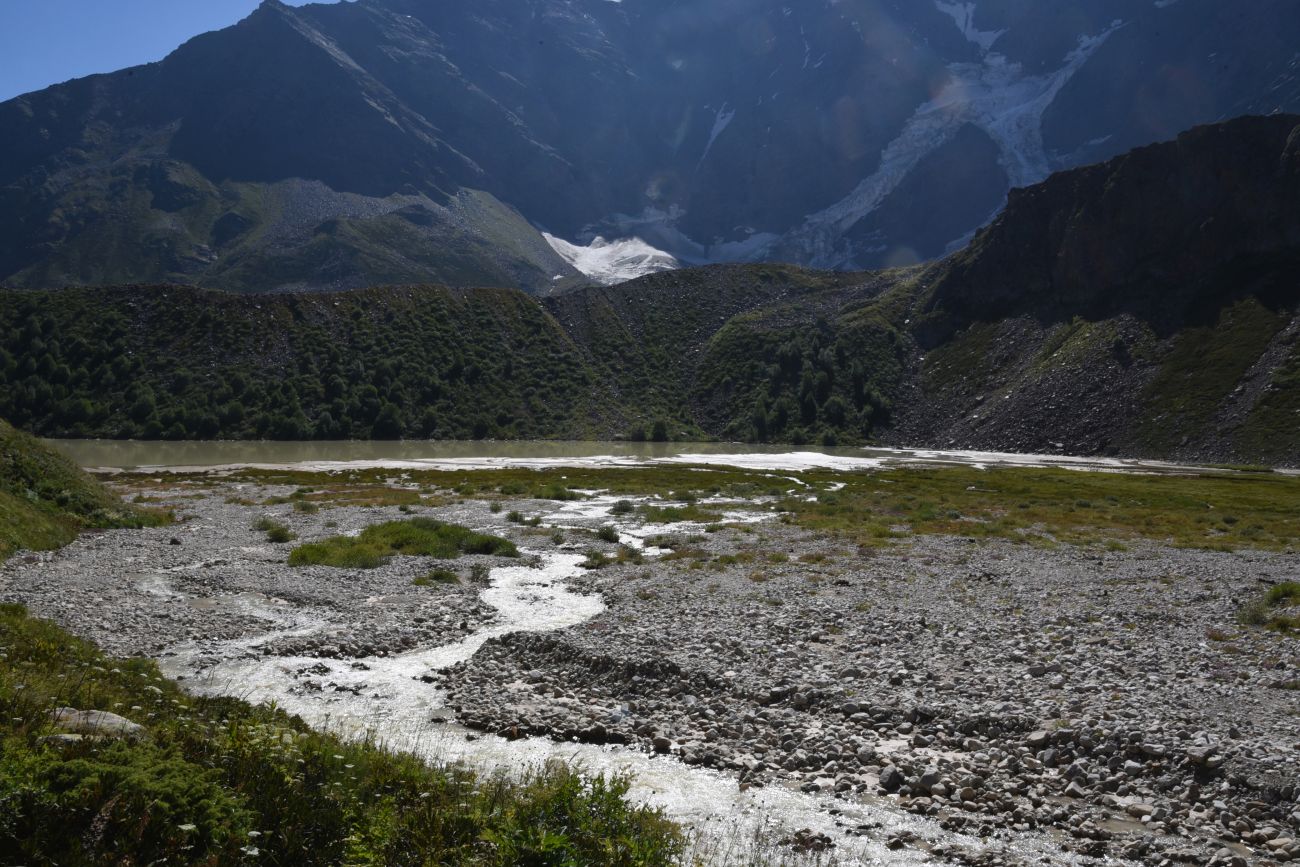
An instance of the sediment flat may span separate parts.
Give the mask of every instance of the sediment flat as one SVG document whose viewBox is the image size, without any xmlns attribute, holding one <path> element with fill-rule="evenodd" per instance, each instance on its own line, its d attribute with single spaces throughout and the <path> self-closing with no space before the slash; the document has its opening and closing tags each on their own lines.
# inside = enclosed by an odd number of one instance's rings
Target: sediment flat
<svg viewBox="0 0 1300 867">
<path fill-rule="evenodd" d="M 738 790 L 792 790 L 828 806 L 826 827 L 784 839 L 790 859 L 830 846 L 851 864 L 855 841 L 962 863 L 1083 862 L 1102 857 L 1142 863 L 1263 863 L 1300 858 L 1300 657 L 1294 637 L 1240 625 L 1236 612 L 1267 585 L 1297 578 L 1297 557 L 1285 551 L 1196 549 L 1140 538 L 1109 546 L 902 532 L 877 548 L 783 520 L 774 496 L 727 497 L 675 503 L 712 516 L 685 521 L 641 509 L 673 507 L 667 497 L 585 491 L 569 502 L 441 490 L 394 478 L 392 486 L 425 492 L 413 505 L 350 505 L 340 498 L 303 510 L 304 487 L 198 474 L 121 482 L 129 492 L 175 509 L 179 521 L 168 527 L 91 534 L 59 552 L 18 556 L 0 568 L 0 600 L 20 602 L 118 654 L 183 660 L 190 678 L 237 660 L 306 660 L 287 672 L 283 693 L 303 702 L 362 704 L 377 691 L 382 662 L 481 637 L 461 660 L 405 678 L 438 697 L 439 715 L 477 737 L 538 738 L 639 752 L 732 777 Z M 302 541 L 359 533 L 365 526 L 418 514 L 489 531 L 512 539 L 524 553 L 517 561 L 475 555 L 448 562 L 401 556 L 374 570 L 287 566 L 290 544 L 270 543 L 253 522 L 271 516 Z M 491 630 L 504 616 L 484 592 L 507 567 L 540 569 L 532 592 L 563 584 L 547 604 L 596 597 L 561 628 Z M 918 817 L 908 831 L 853 819 L 852 804 Z M 413 583 L 440 564 L 458 573 L 457 582 Z M 585 567 L 544 572 L 583 557 Z"/>
</svg>

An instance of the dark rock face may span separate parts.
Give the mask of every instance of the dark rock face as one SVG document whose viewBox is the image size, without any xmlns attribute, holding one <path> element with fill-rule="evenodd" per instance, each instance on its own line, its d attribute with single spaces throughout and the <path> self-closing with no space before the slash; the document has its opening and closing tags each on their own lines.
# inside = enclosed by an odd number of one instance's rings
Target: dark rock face
<svg viewBox="0 0 1300 867">
<path fill-rule="evenodd" d="M 270 0 L 239 25 L 193 39 L 160 63 L 62 85 L 0 105 L 0 281 L 21 287 L 164 278 L 244 290 L 347 287 L 398 279 L 518 286 L 540 294 L 570 285 L 579 275 L 544 243 L 534 226 L 571 239 L 637 236 L 687 262 L 781 260 L 822 267 L 851 268 L 935 258 L 959 243 L 998 209 L 1008 188 L 1039 182 L 1054 170 L 1101 159 L 1225 116 L 1300 108 L 1300 19 L 1287 0 L 1265 0 L 1240 8 L 1206 0 L 1160 4 L 1094 0 L 1062 5 L 1006 0 L 918 3 L 889 0 L 788 5 L 774 0 L 700 0 L 671 4 L 637 0 L 378 0 L 291 8 Z M 410 205 L 412 196 L 437 217 L 416 231 L 384 217 Z M 454 202 L 467 194 L 492 203 L 487 216 L 467 221 Z M 236 213 L 251 229 L 234 234 L 226 212 Z M 343 233 L 319 229 L 335 218 L 347 222 Z"/>
<path fill-rule="evenodd" d="M 1184 316 L 1220 309 L 1226 297 L 1206 297 L 1201 290 L 1205 279 L 1275 257 L 1294 258 L 1300 243 L 1300 118 L 1274 115 L 1197 128 L 1171 142 L 1142 148 L 1106 163 L 1059 174 L 1034 187 L 1013 191 L 1005 211 L 965 250 L 954 256 L 931 303 L 961 324 L 1027 313 L 1049 320 L 1081 315 L 1095 318 L 1130 312 L 1169 328 L 1183 324 Z"/>
</svg>

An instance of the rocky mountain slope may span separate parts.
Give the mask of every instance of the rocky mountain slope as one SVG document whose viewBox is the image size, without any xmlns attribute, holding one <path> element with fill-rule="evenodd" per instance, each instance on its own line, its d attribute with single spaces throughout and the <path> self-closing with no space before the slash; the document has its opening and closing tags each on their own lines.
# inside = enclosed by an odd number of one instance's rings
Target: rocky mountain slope
<svg viewBox="0 0 1300 867">
<path fill-rule="evenodd" d="M 177 286 L 0 293 L 0 413 L 45 434 L 167 437 L 597 437 L 645 435 L 660 421 L 671 436 L 826 444 L 864 442 L 1300 464 L 1300 116 L 1274 116 L 1203 127 L 1101 164 L 1065 172 L 1013 195 L 1005 212 L 961 251 L 931 265 L 872 272 L 816 272 L 788 266 L 730 265 L 681 270 L 539 300 L 514 290 L 464 290 L 411 286 L 329 294 L 236 295 Z"/>
<path fill-rule="evenodd" d="M 1008 189 L 1230 116 L 1300 108 L 1300 19 L 1289 0 L 1229 6 L 1209 0 L 1084 0 L 1064 5 L 1017 0 L 840 2 L 592 0 L 375 0 L 291 8 L 270 0 L 239 25 L 193 39 L 160 63 L 74 81 L 0 105 L 0 283 L 22 287 L 150 281 L 184 282 L 234 290 L 339 289 L 402 281 L 515 287 L 550 295 L 592 277 L 607 282 L 681 263 L 776 261 L 845 269 L 902 264 L 943 255 L 999 210 Z"/>
</svg>

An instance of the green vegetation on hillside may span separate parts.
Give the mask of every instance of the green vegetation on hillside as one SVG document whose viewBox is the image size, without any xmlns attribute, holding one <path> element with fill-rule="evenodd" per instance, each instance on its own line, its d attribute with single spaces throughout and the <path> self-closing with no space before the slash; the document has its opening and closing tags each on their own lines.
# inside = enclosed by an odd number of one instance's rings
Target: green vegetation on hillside
<svg viewBox="0 0 1300 867">
<path fill-rule="evenodd" d="M 357 536 L 338 536 L 299 546 L 290 553 L 289 564 L 293 566 L 322 565 L 344 568 L 378 568 L 395 555 L 453 558 L 468 554 L 514 557 L 519 554 L 515 545 L 507 540 L 493 535 L 477 533 L 467 528 L 426 518 L 415 518 L 404 521 L 392 521 L 367 527 Z"/>
<path fill-rule="evenodd" d="M 401 437 L 457 439 L 580 436 L 591 430 L 593 408 L 601 406 L 593 375 L 564 333 L 533 298 L 512 290 L 455 291 L 429 287 L 312 295 L 247 297 L 174 286 L 131 290 L 75 290 L 47 293 L 0 293 L 0 332 L 8 335 L 0 346 L 0 413 L 43 435 L 142 438 L 396 439 Z"/>
<path fill-rule="evenodd" d="M 719 340 L 700 354 L 719 326 L 776 298 L 833 296 L 839 300 L 876 289 L 856 290 L 853 275 L 828 275 L 773 265 L 660 275 L 654 288 L 630 305 L 617 288 L 589 291 L 542 303 L 515 290 L 451 290 L 433 286 L 398 287 L 326 294 L 242 296 L 175 286 L 0 293 L 0 403 L 0 413 L 45 436 L 163 439 L 430 439 L 628 438 L 661 440 L 725 435 L 754 440 L 786 440 L 803 435 L 854 442 L 886 415 L 886 391 L 898 381 L 897 333 L 848 325 L 835 336 L 773 334 L 756 362 L 747 343 Z M 760 409 L 772 425 L 731 424 L 731 414 L 748 422 Z"/>
<path fill-rule="evenodd" d="M 1142 396 L 1143 416 L 1137 435 L 1155 451 L 1169 451 L 1183 437 L 1206 428 L 1229 403 L 1233 393 L 1250 367 L 1255 364 L 1277 332 L 1286 325 L 1290 317 L 1287 313 L 1270 309 L 1251 297 L 1226 308 L 1214 324 L 1187 329 L 1178 336 L 1155 378 Z"/>
<path fill-rule="evenodd" d="M 901 384 L 907 338 L 882 317 L 859 312 L 830 320 L 820 317 L 810 325 L 790 326 L 787 311 L 775 310 L 734 318 L 712 339 L 702 364 L 697 396 L 714 410 L 713 426 L 720 428 L 725 438 L 757 442 L 819 443 L 827 446 L 868 440 L 876 429 L 888 423 L 895 394 Z"/>
<path fill-rule="evenodd" d="M 143 526 L 161 523 L 165 518 L 126 505 L 62 454 L 0 420 L 0 561 L 19 549 L 48 550 L 68 544 L 81 529 Z"/>
<path fill-rule="evenodd" d="M 430 766 L 420 759 L 310 731 L 298 718 L 234 699 L 192 697 L 161 676 L 151 660 L 114 660 L 49 623 L 28 617 L 19 606 L 0 606 L 0 850 L 16 863 L 77 865 L 175 863 L 197 864 L 328 865 L 346 864 L 425 865 L 603 864 L 613 867 L 646 867 L 676 863 L 684 847 L 680 832 L 655 811 L 628 804 L 625 781 L 582 777 L 564 766 L 552 765 L 519 782 L 478 777 L 464 768 Z M 54 707 L 112 710 L 145 727 L 144 736 L 121 740 L 59 738 L 52 722 Z"/>
<path fill-rule="evenodd" d="M 1046 450 L 1256 463 L 1293 463 L 1300 454 L 1300 353 L 1293 342 L 1300 320 L 1282 289 L 1266 286 L 1253 295 L 1217 271 L 1158 316 L 1117 309 L 1098 312 L 1086 297 L 1070 310 L 1034 311 L 1031 297 L 1005 318 L 954 317 L 943 305 L 963 304 L 950 259 L 931 267 L 866 274 L 831 274 L 771 265 L 713 267 L 670 273 L 539 301 L 515 290 L 450 290 L 434 286 L 393 287 L 336 293 L 244 296 L 171 286 L 0 293 L 0 413 L 39 435 L 155 439 L 713 439 L 847 446 L 876 441 L 1034 451 Z M 1255 270 L 1281 280 L 1291 266 L 1285 257 L 1258 262 Z M 1149 280 L 1139 295 L 1157 293 Z"/>
</svg>

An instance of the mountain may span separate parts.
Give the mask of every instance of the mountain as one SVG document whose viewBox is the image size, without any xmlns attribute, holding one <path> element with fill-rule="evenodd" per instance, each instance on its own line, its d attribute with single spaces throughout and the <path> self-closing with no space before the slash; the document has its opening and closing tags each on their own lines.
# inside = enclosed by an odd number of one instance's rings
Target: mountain
<svg viewBox="0 0 1300 867">
<path fill-rule="evenodd" d="M 154 438 L 269 437 L 598 438 L 643 436 L 662 420 L 672 437 L 787 442 L 862 443 L 1300 464 L 1300 116 L 1279 115 L 1206 126 L 1096 165 L 1066 171 L 1011 195 L 1006 210 L 964 249 L 930 265 L 865 272 L 813 271 L 785 265 L 719 265 L 658 273 L 615 286 L 590 287 L 539 300 L 517 290 L 401 286 L 325 294 L 242 295 L 176 285 L 0 292 L 0 413 L 41 434 Z"/>
<path fill-rule="evenodd" d="M 146 281 L 182 282 L 241 291 L 351 288 L 406 281 L 521 288 L 536 295 L 556 294 L 585 282 L 612 282 L 682 264 L 771 260 L 847 270 L 930 260 L 956 248 L 1002 207 L 1007 191 L 1228 116 L 1300 109 L 1300 18 L 1290 0 L 1224 4 L 1208 0 L 1082 0 L 1064 5 L 1015 0 L 816 0 L 801 4 L 762 0 L 372 0 L 292 8 L 271 0 L 234 27 L 195 38 L 158 63 L 75 81 L 0 104 L 0 280 L 16 288 Z"/>
</svg>

